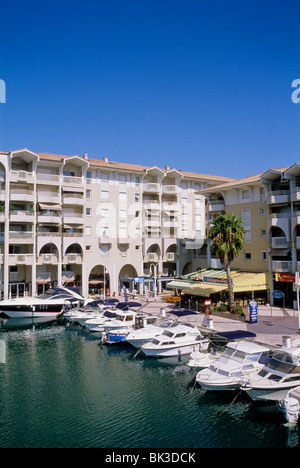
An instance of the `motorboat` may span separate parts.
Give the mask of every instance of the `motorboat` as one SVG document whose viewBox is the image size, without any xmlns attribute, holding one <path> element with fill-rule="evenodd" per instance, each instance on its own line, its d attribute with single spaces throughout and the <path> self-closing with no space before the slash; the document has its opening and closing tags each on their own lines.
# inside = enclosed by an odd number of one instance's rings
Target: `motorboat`
<svg viewBox="0 0 300 468">
<path fill-rule="evenodd" d="M 77 323 L 82 326 L 83 326 L 86 320 L 88 320 L 99 317 L 99 314 L 103 314 L 104 311 L 110 308 L 110 307 L 104 304 L 103 305 L 103 301 L 93 301 L 78 309 L 74 310 L 69 310 L 63 314 L 63 318 L 69 322 L 73 323 Z"/>
<path fill-rule="evenodd" d="M 29 318 L 38 317 L 48 317 L 55 318 L 65 310 L 66 306 L 71 309 L 80 307 L 88 303 L 90 300 L 83 297 L 78 288 L 66 287 L 62 287 L 50 288 L 44 293 L 36 297 L 23 297 L 0 301 L 0 313 L 10 318 L 31 317 Z"/>
<path fill-rule="evenodd" d="M 296 386 L 298 387 L 293 388 L 287 392 L 285 398 L 277 402 L 279 410 L 284 416 L 288 424 L 293 424 L 297 423 L 299 419 L 300 409 L 300 386 Z"/>
<path fill-rule="evenodd" d="M 83 327 L 87 328 L 89 332 L 100 332 L 104 331 L 98 327 L 102 327 L 104 322 L 107 320 L 111 320 L 114 319 L 119 311 L 115 308 L 108 308 L 110 309 L 106 309 L 103 313 L 99 314 L 98 314 L 92 318 L 84 321 L 83 326 Z"/>
<path fill-rule="evenodd" d="M 137 327 L 133 330 L 127 335 L 126 340 L 129 344 L 135 348 L 139 349 L 145 344 L 151 341 L 156 336 L 161 334 L 163 330 L 168 328 L 174 324 L 174 320 L 160 317 L 156 317 L 156 323 L 148 323 L 147 326 L 141 327 Z"/>
<path fill-rule="evenodd" d="M 211 391 L 226 390 L 232 390 L 239 389 L 243 380 L 260 371 L 269 355 L 270 350 L 266 347 L 259 345 L 255 343 L 241 340 L 243 341 L 229 342 L 220 357 L 206 369 L 200 370 L 196 376 L 196 381 L 203 389 Z"/>
<path fill-rule="evenodd" d="M 279 401 L 284 399 L 288 391 L 299 386 L 300 384 L 300 348 L 290 347 L 280 347 L 275 350 L 271 359 L 260 371 L 257 375 L 253 376 L 249 379 L 244 381 L 242 388 L 250 397 L 252 400 Z"/>
<path fill-rule="evenodd" d="M 135 322 L 135 317 L 137 314 L 137 312 L 130 310 L 120 310 L 116 308 L 114 309 L 107 310 L 101 315 L 93 319 L 85 321 L 84 325 L 91 332 L 103 333 L 113 329 L 131 329 Z"/>
<path fill-rule="evenodd" d="M 208 347 L 209 341 L 203 337 L 198 328 L 190 324 L 184 323 L 173 323 L 170 327 L 166 329 L 159 335 L 158 335 L 149 342 L 145 344 L 141 347 L 142 352 L 148 357 L 160 358 L 171 357 L 178 357 L 191 354 L 195 349 L 205 349 Z"/>
<path fill-rule="evenodd" d="M 107 332 L 117 330 L 124 330 L 122 331 L 132 330 L 133 327 L 135 323 L 135 318 L 137 314 L 138 313 L 132 310 L 121 310 L 117 312 L 115 317 L 111 319 L 107 320 L 104 321 L 103 324 L 98 327 L 99 331 L 107 333 Z"/>
<path fill-rule="evenodd" d="M 190 359 L 187 364 L 189 367 L 201 369 L 208 368 L 215 362 L 218 360 L 221 355 L 223 353 L 217 350 L 205 351 L 196 350 L 191 353 L 190 358 Z"/>
<path fill-rule="evenodd" d="M 236 341 L 249 338 L 251 339 L 256 336 L 254 333 L 242 330 L 234 330 L 236 331 L 224 332 L 220 332 L 209 335 L 210 341 L 210 345 L 208 350 L 203 352 L 198 350 L 192 352 L 190 356 L 190 360 L 187 364 L 189 367 L 201 369 L 208 368 L 218 359 L 224 351 L 227 344 L 231 341 Z"/>
<path fill-rule="evenodd" d="M 108 330 L 103 338 L 104 343 L 107 344 L 124 343 L 124 342 L 128 343 L 128 337 L 133 335 L 138 332 L 143 331 L 154 328 L 157 323 L 161 322 L 161 317 L 147 314 L 140 314 L 138 313 L 135 317 L 135 323 L 131 327 L 123 329 L 118 329 Z"/>
</svg>

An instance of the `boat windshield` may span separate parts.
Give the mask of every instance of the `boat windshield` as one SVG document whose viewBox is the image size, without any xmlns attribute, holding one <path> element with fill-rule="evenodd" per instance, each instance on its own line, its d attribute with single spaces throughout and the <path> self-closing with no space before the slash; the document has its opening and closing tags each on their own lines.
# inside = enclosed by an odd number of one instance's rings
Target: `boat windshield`
<svg viewBox="0 0 300 468">
<path fill-rule="evenodd" d="M 266 366 L 269 369 L 276 372 L 284 374 L 295 373 L 299 373 L 300 371 L 300 367 L 297 365 L 299 361 L 299 360 L 294 358 L 296 357 L 286 353 L 282 352 L 280 353 L 275 353 Z"/>
<path fill-rule="evenodd" d="M 162 334 L 162 335 L 167 336 L 171 338 L 174 336 L 174 333 L 168 330 L 165 330 Z"/>
<path fill-rule="evenodd" d="M 51 288 L 39 296 L 38 295 L 39 299 L 55 299 L 69 299 L 73 298 L 72 294 L 62 290 L 57 290 L 53 288 Z"/>
<path fill-rule="evenodd" d="M 103 315 L 104 317 L 111 318 L 116 318 L 116 314 L 117 315 L 115 312 L 105 311 Z"/>
</svg>

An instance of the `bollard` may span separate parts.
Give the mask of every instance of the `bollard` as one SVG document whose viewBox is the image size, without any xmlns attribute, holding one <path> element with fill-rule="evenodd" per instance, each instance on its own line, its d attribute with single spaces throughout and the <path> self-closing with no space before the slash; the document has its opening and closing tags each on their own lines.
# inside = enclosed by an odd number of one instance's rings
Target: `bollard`
<svg viewBox="0 0 300 468">
<path fill-rule="evenodd" d="M 161 308 L 160 313 L 161 316 L 164 317 L 166 316 L 166 310 L 163 308 Z"/>
<path fill-rule="evenodd" d="M 291 337 L 289 336 L 283 336 L 282 339 L 282 346 L 285 347 L 289 347 L 287 348 L 291 347 Z"/>
<path fill-rule="evenodd" d="M 207 321 L 207 327 L 212 330 L 214 327 L 213 320 L 212 318 L 208 318 Z"/>
</svg>

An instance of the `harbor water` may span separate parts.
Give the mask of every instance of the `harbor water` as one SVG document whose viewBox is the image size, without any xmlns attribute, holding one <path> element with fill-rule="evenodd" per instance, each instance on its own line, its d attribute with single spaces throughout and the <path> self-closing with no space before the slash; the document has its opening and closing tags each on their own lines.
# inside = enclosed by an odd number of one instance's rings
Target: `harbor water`
<svg viewBox="0 0 300 468">
<path fill-rule="evenodd" d="M 99 344 L 99 338 L 86 333 L 78 328 L 55 324 L 25 328 L 1 328 L 0 341 L 5 352 L 0 361 L 0 448 L 171 448 L 286 448 L 299 446 L 299 426 L 288 427 L 275 405 L 251 402 L 245 394 L 227 393 L 211 393 L 194 386 L 195 370 L 188 367 L 184 361 L 163 361 L 143 358 L 141 353 L 134 358 L 135 351 L 129 347 L 109 347 Z"/>
</svg>

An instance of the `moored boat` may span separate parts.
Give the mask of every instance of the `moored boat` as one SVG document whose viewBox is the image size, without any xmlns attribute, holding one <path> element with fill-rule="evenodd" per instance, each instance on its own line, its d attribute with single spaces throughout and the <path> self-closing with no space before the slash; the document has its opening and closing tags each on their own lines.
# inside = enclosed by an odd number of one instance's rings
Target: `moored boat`
<svg viewBox="0 0 300 468">
<path fill-rule="evenodd" d="M 43 317 L 49 317 L 54 318 L 65 310 L 66 306 L 70 309 L 80 307 L 88 303 L 90 301 L 82 296 L 78 288 L 74 288 L 65 286 L 65 287 L 50 288 L 48 291 L 36 297 L 24 297 L 0 301 L 0 313 L 10 318 Z"/>
<path fill-rule="evenodd" d="M 241 384 L 245 378 L 257 373 L 264 366 L 264 360 L 267 359 L 270 351 L 267 347 L 264 347 L 255 343 L 244 341 L 239 341 L 235 342 L 229 342 L 226 346 L 225 350 L 217 360 L 206 369 L 199 371 L 196 377 L 196 381 L 204 390 L 214 391 L 235 390 L 240 388 Z"/>
<path fill-rule="evenodd" d="M 175 323 L 165 330 L 150 341 L 141 347 L 142 352 L 148 357 L 160 358 L 169 357 L 178 357 L 190 354 L 197 349 L 207 349 L 210 340 L 204 338 L 197 327 L 187 324 Z"/>
<path fill-rule="evenodd" d="M 275 350 L 272 357 L 268 363 L 262 368 L 258 374 L 244 381 L 242 388 L 250 397 L 253 400 L 279 401 L 284 399 L 288 391 L 300 385 L 300 348 L 288 347 L 282 347 Z"/>
</svg>

